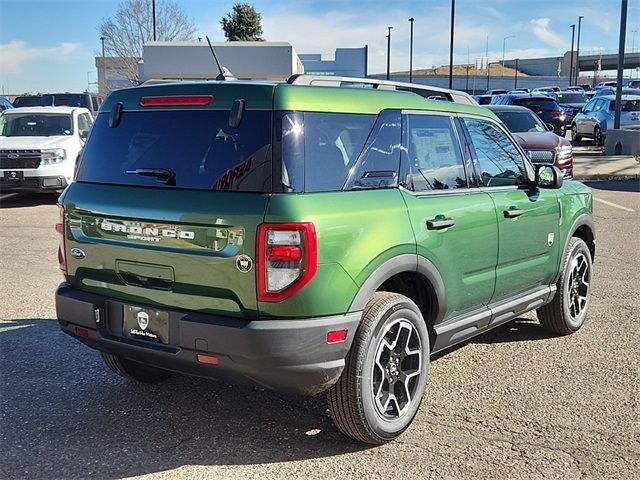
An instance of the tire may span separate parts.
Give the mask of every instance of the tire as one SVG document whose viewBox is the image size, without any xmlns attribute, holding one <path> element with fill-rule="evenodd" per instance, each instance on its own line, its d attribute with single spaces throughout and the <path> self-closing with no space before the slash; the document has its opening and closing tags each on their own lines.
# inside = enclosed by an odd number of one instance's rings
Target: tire
<svg viewBox="0 0 640 480">
<path fill-rule="evenodd" d="M 361 442 L 377 445 L 388 442 L 396 438 L 406 430 L 416 415 L 426 388 L 428 377 L 430 347 L 427 329 L 421 313 L 416 304 L 403 295 L 387 292 L 376 292 L 365 307 L 360 325 L 357 331 L 343 372 L 337 383 L 331 387 L 327 393 L 329 410 L 334 424 L 346 436 Z"/>
<path fill-rule="evenodd" d="M 577 130 L 577 126 L 574 122 L 571 129 L 571 137 L 572 141 L 574 141 L 578 142 L 582 140 L 582 136 L 578 134 Z"/>
<path fill-rule="evenodd" d="M 604 140 L 602 134 L 602 132 L 599 126 L 596 126 L 594 130 L 594 141 L 596 146 L 603 146 L 604 144 Z"/>
<path fill-rule="evenodd" d="M 563 262 L 555 296 L 551 302 L 537 310 L 537 315 L 541 325 L 545 329 L 556 334 L 565 335 L 573 333 L 580 329 L 583 324 L 587 314 L 590 301 L 592 270 L 592 261 L 591 254 L 586 244 L 582 239 L 574 237 L 569 242 Z"/>
<path fill-rule="evenodd" d="M 172 372 L 147 365 L 104 352 L 100 352 L 104 363 L 114 372 L 122 377 L 132 381 L 143 383 L 152 383 L 160 381 L 172 375 Z"/>
</svg>

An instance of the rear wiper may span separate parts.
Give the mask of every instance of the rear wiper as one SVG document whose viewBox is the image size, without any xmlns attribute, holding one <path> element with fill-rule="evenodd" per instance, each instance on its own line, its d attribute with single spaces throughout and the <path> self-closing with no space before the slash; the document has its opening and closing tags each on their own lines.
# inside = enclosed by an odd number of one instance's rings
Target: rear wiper
<svg viewBox="0 0 640 480">
<path fill-rule="evenodd" d="M 147 176 L 156 177 L 160 181 L 164 181 L 166 185 L 175 186 L 176 184 L 175 177 L 175 173 L 172 169 L 156 168 L 137 168 L 139 169 L 125 171 L 125 174 L 134 174 L 143 176 Z"/>
</svg>

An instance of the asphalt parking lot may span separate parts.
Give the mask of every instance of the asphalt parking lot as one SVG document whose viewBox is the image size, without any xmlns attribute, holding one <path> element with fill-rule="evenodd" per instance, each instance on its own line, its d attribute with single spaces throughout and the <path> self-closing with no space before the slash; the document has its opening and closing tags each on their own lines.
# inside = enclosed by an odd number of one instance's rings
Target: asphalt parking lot
<svg viewBox="0 0 640 480">
<path fill-rule="evenodd" d="M 58 214 L 54 198 L 22 195 L 0 196 L 0 477 L 7 479 L 101 478 L 306 478 L 473 478 L 640 479 L 640 251 L 640 186 L 638 181 L 592 182 L 597 235 L 593 298 L 585 327 L 570 337 L 555 337 L 541 330 L 531 315 L 516 320 L 433 360 L 429 389 L 413 426 L 396 442 L 372 449 L 341 437 L 329 419 L 324 397 L 301 398 L 218 381 L 177 376 L 154 386 L 135 386 L 109 372 L 96 353 L 58 331 L 52 294 L 62 277 L 56 266 L 57 237 L 53 227 Z"/>
</svg>

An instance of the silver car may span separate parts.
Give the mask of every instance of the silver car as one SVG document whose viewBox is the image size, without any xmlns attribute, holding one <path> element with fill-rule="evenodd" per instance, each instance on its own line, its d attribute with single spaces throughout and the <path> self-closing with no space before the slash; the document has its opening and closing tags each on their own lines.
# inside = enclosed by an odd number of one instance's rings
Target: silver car
<svg viewBox="0 0 640 480">
<path fill-rule="evenodd" d="M 572 129 L 572 141 L 579 141 L 585 136 L 593 138 L 596 145 L 600 146 L 604 144 L 604 140 L 608 129 L 612 129 L 614 124 L 615 100 L 615 95 L 602 95 L 594 98 L 588 102 L 582 110 L 578 113 L 574 119 Z M 640 95 L 622 95 L 621 100 L 621 110 L 620 127 L 623 128 L 640 126 Z"/>
</svg>

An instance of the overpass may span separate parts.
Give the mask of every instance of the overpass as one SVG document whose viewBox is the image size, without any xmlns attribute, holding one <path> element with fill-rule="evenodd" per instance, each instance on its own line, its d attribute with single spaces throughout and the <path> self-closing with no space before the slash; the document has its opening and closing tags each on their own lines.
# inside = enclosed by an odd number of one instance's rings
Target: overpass
<svg viewBox="0 0 640 480">
<path fill-rule="evenodd" d="M 524 73 L 529 75 L 540 76 L 568 76 L 571 63 L 571 52 L 567 51 L 563 56 L 526 59 L 518 59 L 518 69 Z M 573 53 L 573 64 L 574 68 L 578 66 L 579 72 L 587 72 L 598 71 L 617 70 L 618 66 L 618 56 L 617 51 L 610 51 L 594 53 L 592 51 L 587 54 L 581 53 L 578 60 L 575 50 Z M 624 61 L 623 69 L 634 69 L 640 66 L 640 49 L 635 49 L 632 51 L 626 51 Z M 516 60 L 504 60 L 504 66 L 514 68 Z"/>
</svg>

